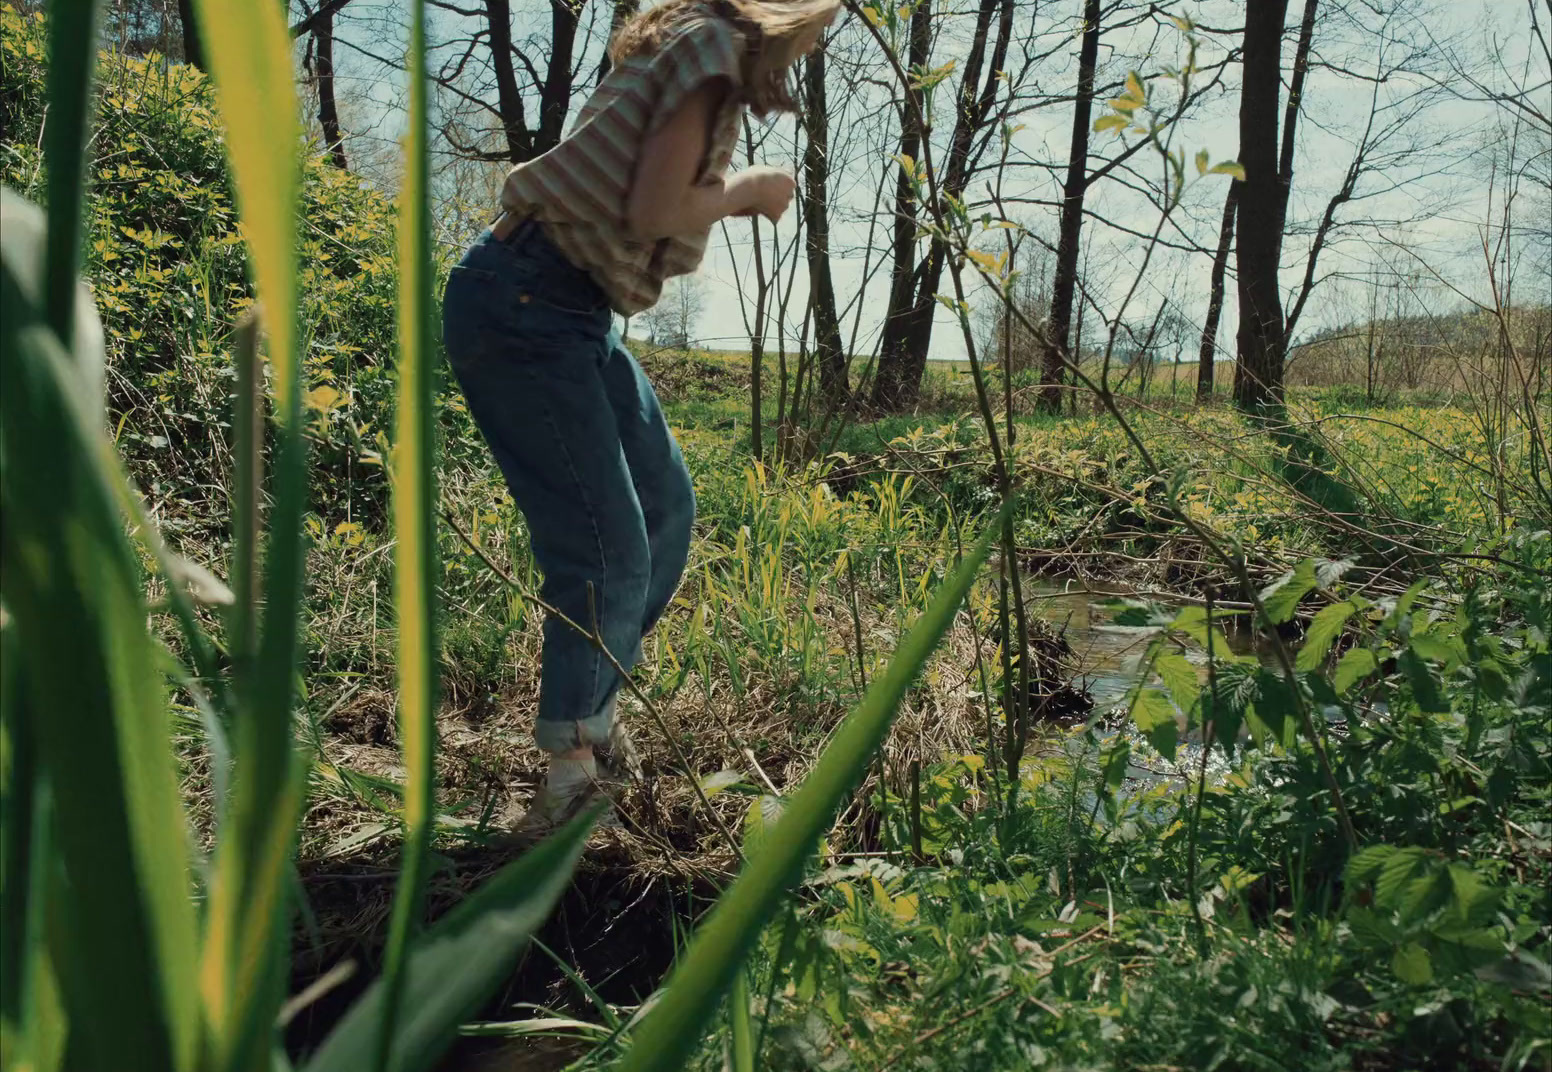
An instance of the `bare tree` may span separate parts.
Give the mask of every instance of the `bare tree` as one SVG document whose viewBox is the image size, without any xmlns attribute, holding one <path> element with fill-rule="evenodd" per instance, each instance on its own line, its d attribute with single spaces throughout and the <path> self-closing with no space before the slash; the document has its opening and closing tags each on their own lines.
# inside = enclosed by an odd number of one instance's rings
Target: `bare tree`
<svg viewBox="0 0 1552 1072">
<path fill-rule="evenodd" d="M 1287 0 L 1250 0 L 1246 9 L 1243 51 L 1243 73 L 1239 120 L 1240 160 L 1245 176 L 1237 206 L 1237 281 L 1240 313 L 1234 398 L 1241 409 L 1258 412 L 1281 403 L 1283 395 L 1284 325 L 1279 279 L 1284 194 L 1278 171 L 1278 112 L 1281 84 L 1281 46 Z"/>
<path fill-rule="evenodd" d="M 1063 184 L 1056 259 L 1048 334 L 1042 364 L 1041 408 L 1056 413 L 1060 406 L 1064 367 L 1069 345 L 1085 193 L 1088 187 L 1088 148 L 1095 77 L 1101 31 L 1101 5 L 1098 0 L 1085 0 L 1079 58 L 1079 72 L 1066 177 Z"/>
<path fill-rule="evenodd" d="M 649 340 L 653 345 L 684 349 L 691 345 L 695 337 L 695 329 L 704 309 L 705 291 L 704 284 L 696 276 L 678 276 L 668 281 L 657 304 L 640 315 L 649 333 Z"/>
<path fill-rule="evenodd" d="M 981 350 L 1016 373 L 1039 367 L 1043 351 L 1043 339 L 1026 324 L 1040 329 L 1049 318 L 1053 256 L 1047 246 L 1038 240 L 1028 239 L 1018 244 L 1014 259 L 1018 272 L 1009 288 L 1008 301 L 978 303 L 976 310 Z M 1015 309 L 1023 316 L 1014 316 Z"/>
<path fill-rule="evenodd" d="M 802 116 L 805 140 L 802 164 L 807 262 L 814 329 L 814 357 L 817 362 L 822 395 L 832 404 L 845 401 L 849 396 L 848 356 L 843 347 L 833 281 L 830 268 L 829 157 L 829 112 L 826 92 L 824 52 L 821 48 L 808 57 L 804 65 L 804 96 Z"/>
<path fill-rule="evenodd" d="M 304 69 L 315 87 L 318 103 L 317 117 L 323 133 L 325 147 L 332 163 L 341 170 L 349 170 L 335 93 L 334 52 L 334 9 L 326 6 L 309 19 L 311 25 L 309 41 L 304 60 Z"/>
<path fill-rule="evenodd" d="M 917 235 L 916 159 L 921 155 L 925 124 L 926 94 L 919 80 L 906 89 L 898 105 L 900 133 L 892 226 L 892 270 L 890 291 L 880 348 L 879 366 L 873 389 L 873 404 L 887 410 L 903 408 L 908 388 L 904 367 L 909 358 L 902 352 L 905 325 L 901 322 L 913 306 Z M 910 70 L 926 70 L 932 37 L 932 0 L 922 0 L 911 14 L 907 63 Z"/>
<path fill-rule="evenodd" d="M 1211 268 L 1208 306 L 1200 338 L 1196 398 L 1199 403 L 1210 401 L 1214 388 L 1214 376 L 1217 357 L 1217 338 L 1224 298 L 1225 280 L 1228 258 L 1233 241 L 1239 188 L 1239 180 L 1231 181 L 1225 200 L 1217 245 Z"/>
<path fill-rule="evenodd" d="M 184 61 L 202 70 L 205 66 L 202 45 L 200 39 L 196 13 L 194 7 L 194 0 L 178 0 L 178 10 Z"/>
<path fill-rule="evenodd" d="M 988 141 L 982 135 L 991 119 L 1003 79 L 1015 12 L 1014 0 L 979 0 L 976 19 L 956 98 L 956 119 L 948 145 L 946 165 L 939 165 L 943 177 L 939 191 L 943 198 L 961 199 Z M 930 346 L 938 290 L 949 249 L 941 237 L 929 240 L 926 255 L 919 264 L 896 265 L 896 283 L 885 325 L 873 401 L 882 408 L 899 410 L 915 405 Z M 930 85 L 938 75 L 922 71 L 917 82 Z M 909 248 L 914 261 L 914 234 Z"/>
</svg>

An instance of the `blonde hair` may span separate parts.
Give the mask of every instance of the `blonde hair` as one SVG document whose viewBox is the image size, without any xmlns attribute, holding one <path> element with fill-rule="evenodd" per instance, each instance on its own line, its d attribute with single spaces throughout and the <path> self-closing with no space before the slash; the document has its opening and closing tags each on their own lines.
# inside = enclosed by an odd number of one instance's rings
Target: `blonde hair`
<svg viewBox="0 0 1552 1072">
<path fill-rule="evenodd" d="M 743 64 L 743 85 L 738 89 L 740 101 L 759 117 L 775 111 L 797 111 L 797 104 L 787 75 L 801 55 L 799 48 L 806 32 L 825 27 L 841 8 L 841 0 L 667 0 L 631 19 L 616 35 L 610 46 L 611 61 L 619 64 L 628 58 L 657 51 L 685 19 L 701 14 L 728 19 L 748 42 Z"/>
</svg>

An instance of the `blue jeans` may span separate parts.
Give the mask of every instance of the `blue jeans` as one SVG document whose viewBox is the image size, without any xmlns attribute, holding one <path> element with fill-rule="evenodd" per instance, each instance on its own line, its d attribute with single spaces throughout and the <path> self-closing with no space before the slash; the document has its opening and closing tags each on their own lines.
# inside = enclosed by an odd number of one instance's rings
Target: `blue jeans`
<svg viewBox="0 0 1552 1072">
<path fill-rule="evenodd" d="M 544 575 L 541 598 L 599 637 L 627 671 L 640 659 L 640 643 L 673 598 L 687 561 L 695 504 L 691 478 L 651 386 L 613 327 L 613 315 L 600 288 L 550 244 L 536 225 L 525 223 L 503 242 L 487 232 L 452 270 L 444 295 L 443 332 L 446 354 L 477 424 L 527 522 L 536 563 Z M 535 736 L 538 747 L 554 752 L 607 741 L 620 676 L 589 639 L 552 616 L 544 622 L 540 704 Z"/>
</svg>

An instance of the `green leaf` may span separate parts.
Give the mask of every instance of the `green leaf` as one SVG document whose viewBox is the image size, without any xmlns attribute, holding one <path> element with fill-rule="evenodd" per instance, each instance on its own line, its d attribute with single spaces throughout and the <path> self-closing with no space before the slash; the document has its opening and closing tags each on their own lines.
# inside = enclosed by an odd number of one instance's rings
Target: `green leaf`
<svg viewBox="0 0 1552 1072">
<path fill-rule="evenodd" d="M 1291 747 L 1295 738 L 1298 715 L 1298 697 L 1294 691 L 1296 686 L 1282 675 L 1265 668 L 1259 668 L 1255 674 L 1256 694 L 1252 724 L 1258 723 L 1274 742 L 1285 748 Z"/>
<path fill-rule="evenodd" d="M 1123 129 L 1131 122 L 1125 115 L 1104 115 L 1094 121 L 1093 128 L 1093 133 L 1102 133 L 1108 130 L 1118 130 Z"/>
<path fill-rule="evenodd" d="M 1117 735 L 1105 750 L 1102 765 L 1102 780 L 1107 790 L 1113 792 L 1120 788 L 1124 781 L 1129 764 L 1131 752 L 1131 743 L 1124 737 Z"/>
<path fill-rule="evenodd" d="M 1398 664 L 1411 687 L 1413 697 L 1422 711 L 1433 713 L 1439 713 L 1449 710 L 1449 703 L 1443 694 L 1439 684 L 1427 662 L 1418 656 L 1413 648 L 1409 647 L 1399 656 Z"/>
<path fill-rule="evenodd" d="M 1317 562 L 1316 575 L 1318 587 L 1330 588 L 1337 584 L 1356 564 L 1352 559 L 1340 559 L 1334 560 L 1324 559 Z"/>
<path fill-rule="evenodd" d="M 747 856 L 759 851 L 770 829 L 776 825 L 785 809 L 787 803 L 784 797 L 768 794 L 761 794 L 751 802 L 745 814 L 741 847 Z"/>
<path fill-rule="evenodd" d="M 1190 637 L 1204 653 L 1211 649 L 1214 659 L 1220 663 L 1241 660 L 1255 661 L 1255 655 L 1236 656 L 1225 634 L 1218 624 L 1225 618 L 1234 617 L 1233 613 L 1226 614 L 1220 611 L 1215 613 L 1210 642 L 1205 607 L 1193 605 L 1181 608 L 1169 623 L 1169 627 Z"/>
<path fill-rule="evenodd" d="M 1446 672 L 1458 666 L 1465 660 L 1466 654 L 1458 637 L 1449 635 L 1442 629 L 1434 629 L 1424 632 L 1414 632 L 1408 641 L 1409 647 L 1421 657 L 1442 664 Z"/>
<path fill-rule="evenodd" d="M 700 784 L 702 790 L 708 798 L 713 796 L 722 791 L 744 783 L 744 776 L 741 771 L 730 769 L 723 769 L 701 779 Z"/>
<path fill-rule="evenodd" d="M 1378 844 L 1363 847 L 1349 859 L 1344 870 L 1345 881 L 1350 885 L 1364 884 L 1373 880 L 1396 853 L 1395 847 L 1383 844 Z"/>
<path fill-rule="evenodd" d="M 1356 648 L 1348 651 L 1339 659 L 1332 678 L 1333 686 L 1338 695 L 1343 695 L 1357 683 L 1372 674 L 1377 666 L 1374 653 L 1368 648 Z"/>
<path fill-rule="evenodd" d="M 399 298 L 396 427 L 392 484 L 395 533 L 395 596 L 398 626 L 399 722 L 406 774 L 404 806 L 405 841 L 386 951 L 383 981 L 385 1013 L 380 1028 L 376 1068 L 386 1070 L 397 1016 L 402 974 L 420 917 L 435 808 L 435 753 L 438 688 L 436 486 L 433 446 L 435 413 L 432 279 L 436 270 L 431 251 L 427 132 L 428 117 L 424 4 L 418 0 L 410 5 L 409 92 L 408 132 L 398 208 Z"/>
<path fill-rule="evenodd" d="M 755 1072 L 755 1037 L 750 1009 L 750 996 L 747 971 L 742 969 L 735 974 L 729 1001 L 729 1025 L 731 1040 L 731 1072 Z"/>
<path fill-rule="evenodd" d="M 1414 942 L 1402 946 L 1396 950 L 1392 960 L 1392 967 L 1398 979 L 1410 985 L 1424 985 L 1433 979 L 1433 968 L 1427 949 Z"/>
<path fill-rule="evenodd" d="M 1154 669 L 1159 674 L 1176 706 L 1189 718 L 1196 704 L 1200 691 L 1200 684 L 1197 670 L 1183 655 L 1173 652 L 1162 654 L 1155 660 Z"/>
<path fill-rule="evenodd" d="M 31 714 L 38 778 L 46 779 L 53 802 L 48 864 L 69 872 L 47 908 L 65 922 L 51 946 L 52 966 L 72 1026 L 68 1044 L 84 1067 L 184 1070 L 193 1066 L 199 1021 L 194 918 L 176 768 L 168 741 L 166 699 L 139 583 L 140 565 L 131 548 L 117 501 L 125 479 L 102 425 L 100 399 L 87 399 L 83 372 L 102 357 L 67 353 L 30 295 L 41 295 L 35 240 L 44 223 L 9 191 L 0 191 L 6 226 L 0 233 L 0 553 L 0 589 L 25 675 L 20 705 Z M 27 228 L 12 225 L 30 218 L 32 243 L 24 249 Z M 76 338 L 77 349 L 91 345 L 90 332 Z"/>
<path fill-rule="evenodd" d="M 548 916 L 567 886 L 597 815 L 595 811 L 579 817 L 503 869 L 423 934 L 408 958 L 404 971 L 402 1014 L 397 1018 L 391 1051 L 393 1072 L 413 1072 L 431 1068 L 456 1035 L 458 1025 L 472 1016 L 493 989 L 508 976 L 519 951 Z M 384 981 L 380 979 L 359 999 L 305 1067 L 305 1072 L 357 1072 L 370 1067 L 377 1053 L 378 1036 L 386 1016 Z"/>
<path fill-rule="evenodd" d="M 1195 155 L 1195 165 L 1198 176 L 1208 174 L 1209 156 L 1208 150 L 1202 149 Z"/>
<path fill-rule="evenodd" d="M 1402 892 L 1397 910 L 1400 918 L 1404 924 L 1420 923 L 1446 904 L 1449 900 L 1452 887 L 1448 871 L 1435 865 L 1424 869 L 1422 874 L 1408 882 Z"/>
<path fill-rule="evenodd" d="M 72 349 L 74 329 L 77 323 L 77 281 L 82 227 L 81 210 L 86 184 L 86 146 L 88 123 L 93 108 L 92 91 L 100 18 L 100 0 L 54 0 L 49 9 L 49 60 L 46 73 L 48 112 L 43 134 L 48 205 L 47 264 L 41 307 L 45 319 L 67 351 Z"/>
<path fill-rule="evenodd" d="M 1344 601 L 1323 607 L 1314 617 L 1296 659 L 1296 667 L 1302 671 L 1313 671 L 1321 665 L 1335 640 L 1348 620 L 1358 610 L 1357 605 L 1351 601 Z"/>
<path fill-rule="evenodd" d="M 1244 168 L 1238 162 L 1227 161 L 1218 163 L 1209 169 L 1209 174 L 1226 174 L 1239 181 L 1245 181 L 1246 175 Z"/>
<path fill-rule="evenodd" d="M 1375 882 L 1375 892 L 1378 905 L 1396 911 L 1400 906 L 1407 887 L 1413 878 L 1426 862 L 1426 856 L 1423 850 L 1415 847 L 1400 848 L 1386 860 Z"/>
<path fill-rule="evenodd" d="M 1260 594 L 1267 622 L 1274 625 L 1286 623 L 1292 618 L 1301 599 L 1316 587 L 1315 565 L 1313 559 L 1306 559 L 1299 562 L 1295 569 L 1265 589 Z"/>
<path fill-rule="evenodd" d="M 1173 761 L 1177 747 L 1179 730 L 1175 708 L 1167 695 L 1158 689 L 1146 688 L 1139 691 L 1131 709 L 1131 718 L 1149 742 L 1165 759 Z"/>
<path fill-rule="evenodd" d="M 282 419 L 291 419 L 284 406 L 296 383 L 298 366 L 295 357 L 295 224 L 298 188 L 300 135 L 290 39 L 282 5 L 244 0 L 197 0 L 199 27 L 226 132 L 226 144 L 259 297 L 266 311 L 265 326 L 270 339 L 275 396 L 282 401 Z"/>
<path fill-rule="evenodd" d="M 1399 629 L 1403 621 L 1410 615 L 1412 606 L 1419 597 L 1428 587 L 1430 582 L 1425 578 L 1416 581 L 1398 598 L 1390 613 L 1385 617 L 1384 628 L 1388 631 L 1393 631 Z"/>
<path fill-rule="evenodd" d="M 940 584 L 929 606 L 902 640 L 886 667 L 873 681 L 860 704 L 839 727 L 813 769 L 742 872 L 701 925 L 670 976 L 665 991 L 632 1034 L 632 1046 L 619 1066 L 622 1072 L 676 1072 L 684 1067 L 705 1026 L 720 1006 L 723 995 L 787 889 L 800 877 L 804 863 L 832 821 L 839 802 L 858 783 L 886 734 L 897 707 L 953 621 L 1012 506 L 1008 503 L 959 566 Z"/>
<path fill-rule="evenodd" d="M 1502 891 L 1488 885 L 1473 868 L 1459 863 L 1450 863 L 1447 869 L 1451 885 L 1451 912 L 1461 924 L 1471 926 L 1484 925 L 1492 920 L 1501 897 Z"/>
<path fill-rule="evenodd" d="M 1131 628 L 1150 627 L 1160 627 L 1173 621 L 1162 605 L 1132 598 L 1117 599 L 1108 601 L 1102 605 L 1112 612 L 1112 620 L 1114 624 Z"/>
<path fill-rule="evenodd" d="M 270 1060 L 274 1021 L 284 992 L 292 852 L 306 788 L 306 758 L 295 742 L 293 720 L 304 557 L 304 513 L 309 493 L 299 371 L 296 233 L 301 146 L 290 39 L 282 5 L 241 0 L 197 0 L 198 24 L 214 85 L 254 282 L 269 344 L 269 365 L 280 431 L 277 437 L 266 552 L 262 627 L 252 665 L 236 667 L 239 714 L 234 732 L 230 805 L 218 833 L 206 904 L 207 926 L 200 977 L 210 1034 L 210 1062 L 221 1067 L 255 1067 Z M 259 489 L 238 488 L 238 495 L 250 499 Z"/>
</svg>

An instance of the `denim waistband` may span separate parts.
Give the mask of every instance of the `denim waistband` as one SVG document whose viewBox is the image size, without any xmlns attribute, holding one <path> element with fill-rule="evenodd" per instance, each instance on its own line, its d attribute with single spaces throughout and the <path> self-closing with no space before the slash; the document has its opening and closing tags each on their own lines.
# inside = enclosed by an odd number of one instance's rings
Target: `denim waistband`
<svg viewBox="0 0 1552 1072">
<path fill-rule="evenodd" d="M 541 223 L 530 218 L 520 222 L 505 238 L 497 238 L 492 230 L 487 230 L 468 252 L 462 262 L 466 267 L 482 269 L 541 292 L 540 296 L 570 308 L 603 310 L 609 306 L 608 297 L 587 272 L 570 261 L 546 234 Z"/>
</svg>

